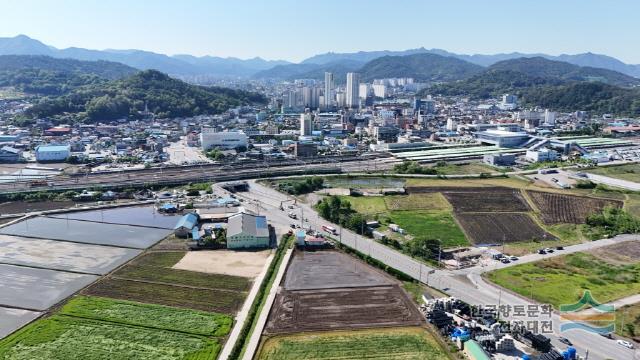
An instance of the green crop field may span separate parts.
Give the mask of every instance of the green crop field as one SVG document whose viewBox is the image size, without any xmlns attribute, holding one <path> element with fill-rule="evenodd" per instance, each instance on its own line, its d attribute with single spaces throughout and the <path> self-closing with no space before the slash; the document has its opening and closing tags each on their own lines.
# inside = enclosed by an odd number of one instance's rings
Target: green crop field
<svg viewBox="0 0 640 360">
<path fill-rule="evenodd" d="M 441 193 L 426 193 L 422 194 L 418 193 L 419 194 L 399 195 L 385 196 L 384 200 L 388 209 L 391 210 L 451 210 L 451 205 L 449 204 Z"/>
<path fill-rule="evenodd" d="M 596 301 L 603 303 L 640 293 L 640 263 L 628 264 L 616 264 L 605 261 L 589 253 L 574 253 L 525 264 L 518 265 L 490 272 L 487 277 L 497 284 L 541 303 L 552 304 L 556 309 L 562 304 L 572 304 L 579 300 L 585 290 L 590 290 Z"/>
<path fill-rule="evenodd" d="M 470 174 L 493 173 L 498 173 L 498 170 L 488 165 L 482 163 L 476 162 L 478 163 L 472 163 L 459 165 L 455 164 L 448 164 L 444 166 L 438 166 L 434 167 L 438 172 L 439 174 L 446 175 L 466 175 Z"/>
<path fill-rule="evenodd" d="M 353 331 L 337 331 L 276 337 L 267 340 L 263 345 L 258 358 L 260 360 L 336 359 L 367 359 L 434 360 L 449 359 L 448 355 L 424 329 L 418 328 L 398 328 L 392 329 Z"/>
<path fill-rule="evenodd" d="M 229 333 L 233 320 L 231 316 L 221 314 L 149 304 L 96 297 L 79 296 L 72 299 L 61 309 L 60 314 L 72 316 L 145 327 L 176 331 L 208 336 L 224 336 Z"/>
<path fill-rule="evenodd" d="M 126 279 L 166 283 L 169 284 L 189 286 L 214 289 L 220 289 L 240 291 L 246 291 L 249 287 L 249 280 L 245 278 L 220 274 L 211 274 L 182 270 L 167 268 L 147 266 L 127 266 L 113 274 L 116 277 Z"/>
<path fill-rule="evenodd" d="M 427 211 L 418 210 L 414 211 L 390 211 L 389 216 L 391 221 L 403 228 L 410 234 L 417 238 L 441 239 L 443 247 L 449 247 L 464 246 L 469 244 L 464 234 L 458 226 L 453 217 L 449 211 Z"/>
<path fill-rule="evenodd" d="M 340 199 L 348 201 L 351 205 L 352 209 L 362 214 L 366 214 L 383 213 L 387 211 L 385 203 L 384 197 L 380 196 L 370 197 L 360 196 L 356 197 L 352 196 L 340 196 Z"/>
<path fill-rule="evenodd" d="M 89 295 L 148 303 L 206 311 L 229 313 L 234 313 L 241 305 L 246 295 L 244 292 L 175 286 L 163 284 L 109 278 L 100 281 L 84 292 Z"/>
<path fill-rule="evenodd" d="M 587 170 L 587 172 L 600 175 L 611 177 L 634 182 L 640 182 L 640 164 L 628 164 L 624 165 L 614 166 L 599 167 Z"/>
<path fill-rule="evenodd" d="M 31 360 L 35 359 L 62 360 L 82 359 L 87 360 L 179 360 L 183 359 L 196 360 L 214 359 L 221 348 L 217 340 L 209 338 L 177 332 L 118 324 L 58 315 L 34 322 L 0 342 L 0 360 Z"/>
</svg>

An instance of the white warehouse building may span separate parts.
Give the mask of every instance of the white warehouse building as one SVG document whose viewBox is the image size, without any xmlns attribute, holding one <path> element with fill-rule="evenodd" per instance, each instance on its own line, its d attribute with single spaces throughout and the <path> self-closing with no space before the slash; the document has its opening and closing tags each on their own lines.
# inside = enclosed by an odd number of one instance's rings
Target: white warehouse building
<svg viewBox="0 0 640 360">
<path fill-rule="evenodd" d="M 71 154 L 70 145 L 40 145 L 35 148 L 35 156 L 37 162 L 42 162 L 65 161 Z"/>
<path fill-rule="evenodd" d="M 206 151 L 212 148 L 216 148 L 233 149 L 241 147 L 247 147 L 247 136 L 245 133 L 237 131 L 226 131 L 220 132 L 210 128 L 203 128 L 200 137 L 202 149 Z"/>
</svg>

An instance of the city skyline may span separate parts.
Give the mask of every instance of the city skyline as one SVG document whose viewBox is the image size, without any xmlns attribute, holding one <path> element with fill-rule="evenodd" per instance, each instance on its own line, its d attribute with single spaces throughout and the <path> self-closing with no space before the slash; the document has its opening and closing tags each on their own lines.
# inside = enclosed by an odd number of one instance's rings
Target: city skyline
<svg viewBox="0 0 640 360">
<path fill-rule="evenodd" d="M 33 0 L 4 6 L 0 14 L 0 37 L 10 37 L 23 34 L 58 48 L 79 47 L 94 49 L 139 49 L 172 55 L 183 54 L 246 58 L 260 57 L 271 60 L 279 59 L 296 62 L 320 53 L 386 50 L 403 50 L 422 47 L 442 49 L 460 54 L 539 53 L 554 55 L 590 52 L 612 56 L 631 64 L 640 64 L 640 53 L 632 45 L 636 32 L 634 18 L 640 8 L 640 4 L 627 0 L 617 2 L 615 7 L 605 2 L 572 0 L 557 2 L 546 0 L 530 3 L 496 0 L 479 3 L 467 0 L 459 0 L 445 3 L 412 0 L 397 4 L 372 5 L 362 1 L 341 2 L 329 0 L 321 7 L 287 0 L 265 3 L 251 0 L 213 3 L 197 0 L 180 3 L 160 1 L 153 4 L 116 1 L 107 3 L 70 1 L 50 2 Z M 302 15 L 340 25 L 325 27 L 316 33 L 296 31 L 295 18 Z M 356 37 L 344 37 L 347 32 Z"/>
</svg>

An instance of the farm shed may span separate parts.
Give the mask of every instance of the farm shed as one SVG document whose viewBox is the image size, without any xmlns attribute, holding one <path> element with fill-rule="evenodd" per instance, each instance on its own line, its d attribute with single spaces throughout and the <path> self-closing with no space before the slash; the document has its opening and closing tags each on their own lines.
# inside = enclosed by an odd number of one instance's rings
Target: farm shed
<svg viewBox="0 0 640 360">
<path fill-rule="evenodd" d="M 191 233 L 198 223 L 199 219 L 198 215 L 194 213 L 189 213 L 181 217 L 174 228 L 174 232 L 177 237 L 183 238 L 187 238 Z"/>
</svg>

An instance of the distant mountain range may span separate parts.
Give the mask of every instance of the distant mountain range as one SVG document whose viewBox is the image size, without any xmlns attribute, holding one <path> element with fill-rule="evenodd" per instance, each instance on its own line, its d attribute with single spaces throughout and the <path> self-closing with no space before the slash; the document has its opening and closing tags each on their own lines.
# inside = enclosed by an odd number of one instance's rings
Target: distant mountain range
<svg viewBox="0 0 640 360">
<path fill-rule="evenodd" d="M 345 60 L 365 62 L 384 56 L 402 56 L 423 53 L 428 53 L 452 57 L 467 61 L 482 66 L 487 67 L 501 61 L 525 57 L 542 57 L 551 60 L 555 60 L 570 63 L 575 65 L 601 68 L 620 72 L 627 75 L 640 78 L 640 64 L 636 65 L 626 64 L 621 61 L 610 56 L 590 53 L 571 55 L 564 54 L 557 56 L 553 56 L 545 54 L 537 53 L 530 54 L 517 52 L 505 54 L 484 55 L 480 54 L 472 55 L 468 55 L 452 53 L 441 49 L 431 49 L 420 48 L 401 51 L 378 51 L 346 53 L 327 53 L 314 56 L 307 59 L 301 62 L 307 64 L 321 64 Z"/>
<path fill-rule="evenodd" d="M 67 58 L 90 61 L 103 60 L 121 63 L 141 70 L 150 69 L 155 69 L 171 75 L 184 76 L 206 75 L 217 76 L 223 78 L 247 77 L 259 71 L 289 63 L 285 61 L 269 61 L 257 57 L 252 59 L 244 60 L 233 58 L 225 58 L 208 56 L 198 57 L 187 55 L 180 55 L 170 56 L 147 51 L 137 50 L 91 50 L 75 47 L 63 49 L 58 49 L 24 35 L 19 35 L 11 38 L 0 38 L 0 55 L 44 55 L 59 58 Z"/>
<path fill-rule="evenodd" d="M 419 48 L 400 51 L 365 51 L 350 53 L 328 53 L 316 55 L 296 64 L 281 60 L 268 61 L 258 57 L 245 60 L 234 58 L 225 58 L 209 56 L 197 57 L 189 55 L 178 55 L 170 56 L 142 50 L 94 50 L 75 48 L 58 49 L 24 35 L 8 38 L 0 38 L 0 55 L 45 55 L 58 58 L 69 58 L 81 60 L 103 60 L 117 62 L 142 70 L 147 69 L 156 69 L 174 76 L 186 78 L 202 75 L 221 78 L 268 78 L 289 79 L 293 76 L 322 79 L 320 75 L 328 67 L 333 68 L 338 81 L 342 78 L 342 74 L 359 68 L 368 62 L 386 56 L 402 56 L 427 53 L 460 59 L 486 68 L 501 61 L 525 57 L 541 57 L 551 60 L 561 61 L 576 65 L 612 70 L 640 79 L 640 65 L 626 64 L 610 56 L 588 53 L 573 55 L 564 55 L 554 56 L 543 54 L 533 54 L 517 53 L 486 55 L 468 55 L 452 53 L 444 50 Z"/>
</svg>

